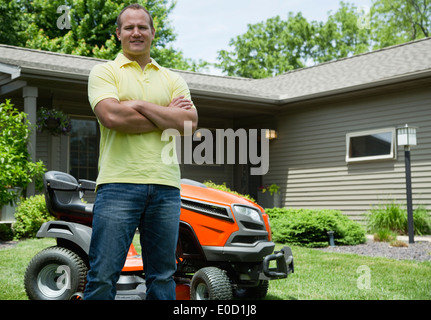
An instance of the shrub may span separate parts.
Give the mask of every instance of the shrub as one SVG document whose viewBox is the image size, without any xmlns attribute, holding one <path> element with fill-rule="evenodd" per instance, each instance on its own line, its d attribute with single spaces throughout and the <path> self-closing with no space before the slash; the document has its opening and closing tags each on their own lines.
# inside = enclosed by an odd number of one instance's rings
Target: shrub
<svg viewBox="0 0 431 320">
<path fill-rule="evenodd" d="M 226 186 L 226 182 L 220 185 L 215 183 L 210 180 L 206 181 L 204 181 L 203 184 L 210 188 L 211 188 L 227 192 L 243 197 L 253 202 L 257 202 L 249 195 L 244 195 L 232 190 Z"/>
<path fill-rule="evenodd" d="M 397 234 L 392 231 L 388 229 L 380 229 L 375 232 L 373 237 L 374 241 L 379 242 L 390 242 L 396 240 L 397 236 Z"/>
<path fill-rule="evenodd" d="M 390 246 L 393 247 L 408 247 L 408 244 L 406 242 L 399 240 L 394 240 L 390 242 Z"/>
<path fill-rule="evenodd" d="M 24 189 L 36 178 L 41 176 L 45 170 L 42 160 L 33 164 L 27 148 L 30 132 L 30 124 L 27 118 L 27 114 L 19 111 L 10 102 L 10 100 L 6 100 L 4 103 L 0 103 L 0 207 L 5 204 L 11 203 L 19 198 L 18 188 Z"/>
<path fill-rule="evenodd" d="M 383 229 L 387 229 L 402 235 L 408 234 L 408 222 L 407 211 L 404 206 L 403 206 L 393 200 L 386 203 L 379 204 L 373 207 L 366 215 L 367 227 L 369 232 L 373 233 Z M 423 206 L 419 206 L 413 213 L 413 217 L 415 234 L 422 235 L 431 233 L 431 219 L 429 213 Z"/>
<path fill-rule="evenodd" d="M 22 238 L 34 238 L 41 225 L 46 222 L 55 219 L 48 211 L 46 207 L 45 199 L 43 195 L 36 195 L 21 201 L 17 207 L 15 211 L 15 215 L 16 221 L 13 228 L 14 230 L 14 238 L 18 240 Z"/>
<path fill-rule="evenodd" d="M 308 247 L 324 247 L 328 245 L 328 231 L 334 231 L 334 240 L 336 244 L 343 245 L 354 245 L 366 242 L 365 231 L 360 224 L 351 220 L 340 212 L 333 210 L 294 209 L 278 208 L 274 208 L 266 210 L 270 217 L 273 239 L 273 241 Z"/>
<path fill-rule="evenodd" d="M 431 216 L 429 211 L 423 206 L 419 206 L 414 210 L 413 215 L 413 219 L 414 223 L 415 233 L 419 235 L 431 234 Z M 408 227 L 406 227 L 406 235 L 408 232 Z"/>
</svg>

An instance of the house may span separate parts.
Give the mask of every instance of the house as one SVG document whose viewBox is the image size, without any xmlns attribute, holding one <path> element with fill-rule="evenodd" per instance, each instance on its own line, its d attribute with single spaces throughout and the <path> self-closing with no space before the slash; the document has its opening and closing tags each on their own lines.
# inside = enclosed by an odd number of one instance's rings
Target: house
<svg viewBox="0 0 431 320">
<path fill-rule="evenodd" d="M 389 199 L 405 202 L 405 176 L 403 147 L 397 147 L 396 128 L 406 124 L 418 127 L 418 145 L 412 148 L 412 181 L 414 206 L 423 205 L 431 209 L 431 37 L 420 40 L 293 71 L 269 79 L 249 79 L 209 75 L 183 71 L 178 71 L 189 85 L 193 100 L 199 111 L 199 127 L 215 131 L 219 129 L 269 129 L 276 133 L 276 139 L 269 140 L 269 171 L 263 175 L 250 175 L 251 163 L 192 164 L 180 163 L 183 177 L 201 181 L 211 180 L 217 183 L 225 182 L 233 189 L 256 197 L 259 186 L 275 183 L 281 187 L 283 207 L 337 209 L 357 220 L 373 205 Z M 58 137 L 43 133 L 33 134 L 30 148 L 34 159 L 43 159 L 48 169 L 68 172 L 80 178 L 95 179 L 97 175 L 98 125 L 87 99 L 87 79 L 91 68 L 104 60 L 27 49 L 0 44 L 0 99 L 10 98 L 15 105 L 28 113 L 31 122 L 35 123 L 37 108 L 43 107 L 61 109 L 72 117 L 73 127 L 71 135 Z"/>
</svg>

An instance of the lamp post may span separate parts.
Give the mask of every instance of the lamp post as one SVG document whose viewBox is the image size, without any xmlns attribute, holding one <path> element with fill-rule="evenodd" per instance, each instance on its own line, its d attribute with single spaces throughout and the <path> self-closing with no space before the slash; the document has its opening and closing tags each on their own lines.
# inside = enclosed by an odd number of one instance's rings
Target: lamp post
<svg viewBox="0 0 431 320">
<path fill-rule="evenodd" d="M 413 214 L 412 199 L 411 176 L 410 147 L 417 145 L 416 127 L 409 127 L 407 124 L 403 127 L 397 129 L 398 146 L 404 146 L 405 156 L 406 187 L 407 207 L 408 223 L 408 227 L 409 243 L 414 244 L 414 231 Z"/>
</svg>

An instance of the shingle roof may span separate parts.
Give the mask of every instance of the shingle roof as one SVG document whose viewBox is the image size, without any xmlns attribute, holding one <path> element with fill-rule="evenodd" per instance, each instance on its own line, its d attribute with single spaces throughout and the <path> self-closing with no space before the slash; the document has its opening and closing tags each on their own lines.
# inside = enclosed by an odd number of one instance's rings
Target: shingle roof
<svg viewBox="0 0 431 320">
<path fill-rule="evenodd" d="M 249 99 L 265 99 L 269 102 L 283 103 L 309 97 L 357 89 L 366 86 L 372 86 L 411 77 L 427 76 L 431 75 L 431 37 L 387 48 L 376 51 L 292 71 L 276 77 L 264 79 L 250 79 L 212 75 L 183 71 L 178 71 L 187 82 L 192 92 L 206 93 L 208 95 L 221 95 L 241 97 Z M 103 62 L 106 60 L 43 51 L 5 45 L 0 45 L 0 63 L 19 66 L 23 72 L 34 73 L 51 73 L 66 78 L 70 77 L 86 80 L 91 69 L 95 65 Z"/>
<path fill-rule="evenodd" d="M 70 76 L 75 76 L 87 78 L 93 66 L 104 61 L 99 59 L 92 58 L 73 55 L 62 54 L 54 52 L 30 49 L 0 44 L 0 62 L 8 64 L 20 66 L 22 70 L 30 73 L 40 71 L 56 73 L 63 73 L 65 77 Z"/>
<path fill-rule="evenodd" d="M 386 82 L 396 81 L 402 78 L 424 75 L 425 74 L 430 75 L 431 69 L 431 38 L 424 39 L 386 48 L 379 50 L 317 65 L 315 66 L 292 71 L 283 75 L 272 78 L 262 80 L 259 84 L 260 92 L 278 94 L 280 100 L 286 100 L 315 95 L 322 93 L 332 93 L 344 89 L 344 90 L 358 88 L 366 85 L 373 86 Z"/>
</svg>

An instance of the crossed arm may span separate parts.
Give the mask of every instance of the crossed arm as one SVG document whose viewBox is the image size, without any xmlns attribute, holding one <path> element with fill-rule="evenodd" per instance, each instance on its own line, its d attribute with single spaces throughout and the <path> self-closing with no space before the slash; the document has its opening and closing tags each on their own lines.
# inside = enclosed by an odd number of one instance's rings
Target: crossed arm
<svg viewBox="0 0 431 320">
<path fill-rule="evenodd" d="M 192 107 L 192 102 L 182 96 L 180 96 L 173 99 L 168 107 L 161 106 L 141 100 L 121 101 L 112 98 L 104 99 L 97 104 L 94 110 L 98 118 L 102 125 L 109 129 L 125 133 L 143 133 L 158 130 L 163 130 L 171 128 L 177 130 L 184 135 L 184 125 L 186 121 L 192 121 L 192 132 L 196 129 L 198 117 L 196 109 Z"/>
</svg>

